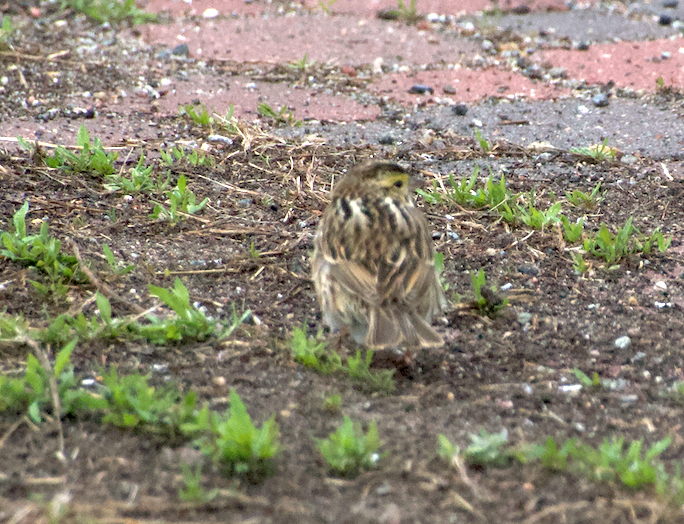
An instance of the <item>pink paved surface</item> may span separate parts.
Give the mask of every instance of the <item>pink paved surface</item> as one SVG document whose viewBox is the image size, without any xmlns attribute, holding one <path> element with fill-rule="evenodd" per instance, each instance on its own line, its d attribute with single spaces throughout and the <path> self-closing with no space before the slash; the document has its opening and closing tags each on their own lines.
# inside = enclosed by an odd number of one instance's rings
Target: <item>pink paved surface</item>
<svg viewBox="0 0 684 524">
<path fill-rule="evenodd" d="M 312 89 L 293 87 L 283 83 L 257 82 L 248 77 L 237 76 L 221 79 L 204 76 L 190 76 L 187 82 L 171 84 L 169 93 L 158 101 L 161 114 L 177 115 L 181 104 L 188 104 L 198 98 L 207 108 L 212 109 L 219 114 L 225 114 L 230 104 L 234 104 L 235 108 L 234 115 L 251 121 L 258 116 L 256 109 L 259 102 L 267 103 L 276 111 L 285 106 L 296 109 L 294 116 L 300 120 L 312 118 L 319 119 L 348 121 L 353 120 L 371 120 L 381 112 L 377 106 L 363 106 L 347 96 L 338 96 L 319 93 Z"/>
<path fill-rule="evenodd" d="M 444 70 L 422 71 L 410 76 L 403 74 L 387 75 L 372 83 L 370 91 L 380 96 L 387 96 L 391 99 L 406 104 L 418 103 L 420 101 L 428 101 L 437 97 L 443 98 L 447 97 L 456 102 L 474 102 L 489 96 L 503 96 L 520 95 L 533 99 L 543 99 L 555 98 L 569 95 L 570 91 L 559 87 L 542 83 L 536 83 L 517 73 L 491 68 L 480 70 L 473 70 L 462 68 L 452 70 Z M 418 95 L 407 93 L 414 84 L 422 84 L 434 88 L 434 94 Z M 444 92 L 444 86 L 450 86 L 456 91 L 453 95 Z"/>
<path fill-rule="evenodd" d="M 320 10 L 319 3 L 315 0 L 295 2 L 272 2 L 261 0 L 248 3 L 243 0 L 196 0 L 188 2 L 184 0 L 149 0 L 138 2 L 149 12 L 166 12 L 175 16 L 200 16 L 208 9 L 216 9 L 221 15 L 229 15 L 233 13 L 254 15 L 266 12 L 277 12 L 280 6 L 287 11 L 301 9 Z M 417 5 L 418 13 L 456 14 L 465 12 L 469 13 L 492 9 L 495 4 L 487 0 L 418 0 Z M 366 16 L 373 15 L 380 9 L 396 9 L 398 4 L 397 0 L 338 0 L 328 8 L 334 14 L 342 13 Z M 500 0 L 499 9 L 510 10 L 523 6 L 535 10 L 567 10 L 564 0 Z M 410 0 L 405 0 L 405 5 L 410 5 Z M 325 4 L 331 0 L 325 0 Z"/>
<path fill-rule="evenodd" d="M 462 53 L 474 53 L 478 47 L 474 42 L 428 31 L 419 31 L 416 27 L 394 22 L 345 16 L 333 17 L 321 15 L 261 18 L 245 18 L 202 21 L 201 30 L 199 25 L 184 19 L 170 25 L 147 25 L 140 28 L 143 37 L 148 43 L 161 44 L 172 48 L 181 43 L 187 43 L 190 49 L 190 56 L 196 58 L 220 58 L 243 62 L 286 63 L 295 60 L 301 60 L 306 53 L 307 59 L 341 66 L 371 64 L 379 57 L 383 58 L 385 64 L 425 64 L 443 61 L 448 62 L 458 61 Z"/>
<path fill-rule="evenodd" d="M 538 59 L 547 60 L 555 65 L 567 68 L 569 77 L 586 80 L 588 84 L 603 83 L 613 80 L 617 86 L 655 91 L 657 78 L 662 77 L 665 86 L 684 87 L 684 39 L 678 38 L 674 40 L 659 40 L 644 42 L 623 42 L 616 44 L 592 45 L 588 51 L 551 50 L 540 54 Z M 670 53 L 670 59 L 662 59 L 662 52 Z"/>
</svg>

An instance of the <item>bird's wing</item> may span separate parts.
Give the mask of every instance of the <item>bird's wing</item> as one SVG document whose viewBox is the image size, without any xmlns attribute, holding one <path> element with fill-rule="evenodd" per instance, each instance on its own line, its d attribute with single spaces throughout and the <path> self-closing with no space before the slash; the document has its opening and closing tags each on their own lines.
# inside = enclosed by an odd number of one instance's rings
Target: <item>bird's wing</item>
<svg viewBox="0 0 684 524">
<path fill-rule="evenodd" d="M 379 305 L 379 298 L 377 292 L 377 277 L 372 275 L 368 270 L 358 263 L 346 260 L 337 259 L 331 261 L 330 278 L 346 289 L 348 293 L 359 297 L 365 302 L 370 305 Z"/>
</svg>

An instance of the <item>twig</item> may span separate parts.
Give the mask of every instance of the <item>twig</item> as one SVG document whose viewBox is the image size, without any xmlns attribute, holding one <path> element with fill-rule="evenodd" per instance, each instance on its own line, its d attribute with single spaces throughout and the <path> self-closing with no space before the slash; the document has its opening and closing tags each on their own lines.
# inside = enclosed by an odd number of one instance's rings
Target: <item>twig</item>
<svg viewBox="0 0 684 524">
<path fill-rule="evenodd" d="M 130 308 L 137 313 L 145 313 L 144 309 L 122 297 L 106 284 L 100 281 L 88 267 L 84 262 L 82 258 L 78 247 L 73 240 L 67 240 L 79 263 L 79 268 L 88 278 L 91 283 L 107 298 L 114 299 Z"/>
<path fill-rule="evenodd" d="M 22 341 L 30 347 L 39 361 L 45 372 L 48 378 L 53 404 L 53 415 L 58 431 L 58 450 L 60 454 L 64 454 L 64 441 L 63 428 L 61 420 L 61 401 L 55 375 L 51 364 L 46 354 L 40 347 L 36 341 L 26 335 Z"/>
<path fill-rule="evenodd" d="M 6 433 L 0 439 L 0 449 L 2 449 L 3 448 L 5 443 L 9 437 L 13 434 L 24 421 L 23 417 L 22 419 L 17 420 L 14 424 L 12 424 Z"/>
</svg>

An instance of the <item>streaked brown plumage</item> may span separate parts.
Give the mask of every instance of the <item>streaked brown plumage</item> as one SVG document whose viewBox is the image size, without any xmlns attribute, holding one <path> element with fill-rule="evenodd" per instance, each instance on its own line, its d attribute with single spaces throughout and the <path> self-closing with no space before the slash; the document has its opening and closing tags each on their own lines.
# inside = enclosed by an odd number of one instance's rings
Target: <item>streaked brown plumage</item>
<svg viewBox="0 0 684 524">
<path fill-rule="evenodd" d="M 335 187 L 330 202 L 319 224 L 315 238 L 315 250 L 312 262 L 313 279 L 326 324 L 335 332 L 346 329 L 358 343 L 374 348 L 390 348 L 401 347 L 408 350 L 416 348 L 442 346 L 443 340 L 430 324 L 433 318 L 443 310 L 447 304 L 434 265 L 434 249 L 428 224 L 422 213 L 415 207 L 412 197 L 414 186 L 407 172 L 400 165 L 385 161 L 368 161 L 354 167 Z"/>
</svg>

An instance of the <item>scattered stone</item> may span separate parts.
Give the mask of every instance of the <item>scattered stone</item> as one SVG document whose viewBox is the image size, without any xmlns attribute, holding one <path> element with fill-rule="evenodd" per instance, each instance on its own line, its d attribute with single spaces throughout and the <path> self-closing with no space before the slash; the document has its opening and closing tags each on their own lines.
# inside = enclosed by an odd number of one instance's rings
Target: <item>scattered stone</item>
<svg viewBox="0 0 684 524">
<path fill-rule="evenodd" d="M 350 66 L 344 66 L 340 68 L 341 72 L 351 77 L 356 77 L 358 74 L 357 70 L 354 67 Z"/>
<path fill-rule="evenodd" d="M 667 291 L 667 284 L 663 281 L 659 281 L 655 283 L 654 287 L 656 290 L 664 292 Z"/>
<path fill-rule="evenodd" d="M 208 8 L 202 14 L 203 18 L 208 19 L 216 18 L 219 14 L 218 10 L 214 8 Z"/>
<path fill-rule="evenodd" d="M 185 43 L 183 43 L 178 45 L 172 50 L 172 54 L 176 56 L 188 56 L 189 54 L 189 46 Z"/>
<path fill-rule="evenodd" d="M 213 142 L 218 142 L 223 143 L 228 145 L 232 145 L 234 143 L 233 139 L 230 138 L 222 135 L 214 134 L 210 134 L 207 138 L 208 141 Z"/>
<path fill-rule="evenodd" d="M 385 482 L 384 483 L 377 487 L 375 491 L 377 495 L 382 496 L 383 496 L 387 495 L 391 493 L 391 487 L 389 483 Z"/>
<path fill-rule="evenodd" d="M 243 198 L 238 201 L 237 204 L 242 207 L 249 207 L 252 203 L 253 202 L 252 199 L 248 198 Z"/>
<path fill-rule="evenodd" d="M 625 335 L 618 338 L 614 341 L 614 344 L 615 348 L 623 350 L 628 348 L 629 347 L 631 343 L 631 339 L 630 337 Z"/>
<path fill-rule="evenodd" d="M 381 9 L 377 11 L 376 16 L 378 19 L 385 20 L 393 21 L 398 20 L 400 15 L 399 11 L 395 9 L 388 8 L 386 9 Z"/>
<path fill-rule="evenodd" d="M 666 26 L 672 25 L 673 19 L 671 16 L 665 14 L 661 14 L 658 21 L 659 25 Z"/>
<path fill-rule="evenodd" d="M 517 321 L 522 327 L 530 322 L 532 318 L 532 314 L 528 312 L 523 311 L 518 314 L 517 319 Z"/>
<path fill-rule="evenodd" d="M 517 15 L 523 15 L 528 14 L 531 12 L 531 8 L 527 5 L 525 5 L 521 4 L 511 9 L 511 13 Z"/>
<path fill-rule="evenodd" d="M 435 90 L 431 87 L 426 85 L 420 84 L 414 84 L 408 91 L 409 94 L 423 94 L 428 93 L 433 94 Z"/>
<path fill-rule="evenodd" d="M 635 394 L 630 394 L 632 395 L 623 395 L 620 400 L 624 403 L 633 403 L 637 401 L 638 401 L 639 396 Z"/>
<path fill-rule="evenodd" d="M 550 77 L 554 79 L 561 78 L 567 78 L 567 69 L 563 67 L 554 67 L 550 69 L 549 69 L 548 73 Z"/>
<path fill-rule="evenodd" d="M 539 270 L 537 266 L 533 264 L 523 264 L 518 267 L 518 271 L 523 274 L 534 276 L 538 275 L 539 274 Z"/>
<path fill-rule="evenodd" d="M 671 53 L 668 51 L 664 51 L 661 53 L 661 57 L 663 60 L 667 60 L 671 58 Z"/>
<path fill-rule="evenodd" d="M 482 50 L 488 52 L 496 52 L 496 50 L 494 44 L 489 40 L 484 40 L 481 45 Z"/>
<path fill-rule="evenodd" d="M 481 120 L 477 119 L 474 118 L 472 121 L 472 125 L 476 127 L 481 128 L 483 127 L 483 124 Z"/>
<path fill-rule="evenodd" d="M 456 105 L 452 107 L 452 111 L 455 115 L 460 116 L 464 116 L 468 113 L 468 109 L 467 105 L 463 104 L 456 104 Z"/>
<path fill-rule="evenodd" d="M 395 138 L 391 135 L 385 135 L 378 140 L 379 144 L 384 145 L 391 145 L 395 143 Z"/>
<path fill-rule="evenodd" d="M 524 73 L 528 78 L 535 79 L 542 79 L 543 77 L 543 72 L 539 66 L 535 64 L 525 69 Z"/>
<path fill-rule="evenodd" d="M 637 162 L 638 160 L 636 156 L 629 154 L 625 155 L 624 154 L 620 160 L 621 162 L 622 163 L 626 165 L 631 165 Z"/>
<path fill-rule="evenodd" d="M 596 95 L 592 98 L 592 100 L 593 104 L 597 107 L 605 107 L 609 105 L 609 99 L 606 93 L 600 93 Z"/>
<path fill-rule="evenodd" d="M 662 7 L 666 9 L 676 9 L 678 6 L 678 0 L 666 0 L 662 2 Z"/>
<path fill-rule="evenodd" d="M 456 89 L 452 86 L 450 85 L 446 85 L 444 86 L 443 87 L 443 92 L 447 94 L 454 94 L 456 93 Z"/>
<path fill-rule="evenodd" d="M 588 114 L 590 111 L 587 107 L 583 105 L 579 105 L 577 109 L 578 113 L 582 114 L 583 115 Z"/>
<path fill-rule="evenodd" d="M 590 42 L 586 41 L 582 41 L 578 43 L 576 48 L 580 51 L 585 51 L 589 50 L 590 46 Z"/>
<path fill-rule="evenodd" d="M 634 364 L 634 362 L 638 362 L 644 359 L 647 355 L 645 352 L 641 351 L 640 351 L 636 353 L 631 360 Z"/>
</svg>

